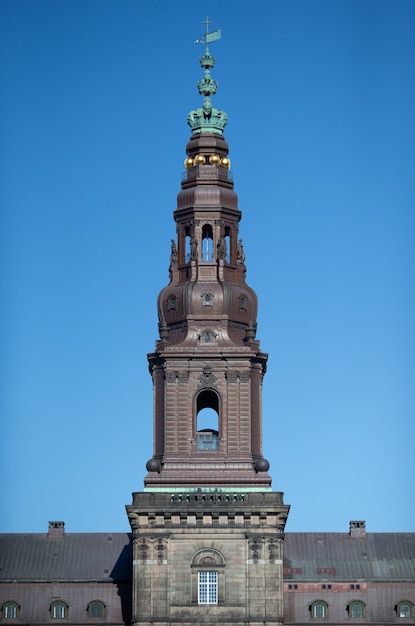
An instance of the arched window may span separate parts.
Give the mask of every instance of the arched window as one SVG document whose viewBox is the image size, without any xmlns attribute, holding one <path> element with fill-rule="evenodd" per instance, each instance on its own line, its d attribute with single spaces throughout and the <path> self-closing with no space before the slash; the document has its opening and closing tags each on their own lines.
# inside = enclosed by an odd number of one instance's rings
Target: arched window
<svg viewBox="0 0 415 626">
<path fill-rule="evenodd" d="M 99 601 L 92 601 L 88 606 L 88 617 L 91 618 L 104 618 L 105 614 L 105 606 L 103 602 Z"/>
<path fill-rule="evenodd" d="M 413 607 L 412 603 L 408 601 L 404 600 L 404 601 L 399 602 L 397 606 L 396 607 L 396 612 L 398 617 L 401 618 L 408 618 L 412 617 Z"/>
<path fill-rule="evenodd" d="M 191 238 L 190 227 L 186 227 L 185 230 L 185 261 L 187 264 L 190 260 L 190 246 Z"/>
<path fill-rule="evenodd" d="M 63 619 L 67 618 L 68 608 L 67 604 L 65 602 L 61 601 L 57 601 L 52 603 L 50 608 L 51 616 L 52 619 Z"/>
<path fill-rule="evenodd" d="M 19 611 L 20 607 L 19 606 L 16 602 L 10 601 L 9 602 L 5 602 L 2 607 L 3 618 L 6 619 L 16 619 L 19 615 Z"/>
<path fill-rule="evenodd" d="M 230 245 L 230 229 L 231 228 L 227 227 L 225 229 L 225 237 L 226 251 L 226 255 L 225 259 L 227 263 L 230 263 L 231 262 L 230 253 L 231 248 Z"/>
<path fill-rule="evenodd" d="M 208 224 L 205 224 L 202 229 L 202 261 L 214 261 L 213 240 L 213 235 L 212 226 Z"/>
<path fill-rule="evenodd" d="M 191 563 L 192 573 L 192 601 L 200 605 L 215 605 L 224 601 L 225 591 L 225 562 L 223 556 L 219 551 L 209 548 L 199 550 L 194 556 Z"/>
<path fill-rule="evenodd" d="M 348 613 L 350 618 L 363 618 L 364 616 L 364 611 L 365 605 L 360 601 L 354 601 L 349 604 L 348 609 Z"/>
<path fill-rule="evenodd" d="M 313 602 L 310 606 L 311 617 L 315 619 L 322 619 L 327 618 L 328 614 L 328 608 L 326 603 L 320 600 Z"/>
<path fill-rule="evenodd" d="M 215 391 L 207 389 L 198 394 L 196 402 L 196 431 L 197 450 L 217 450 L 219 446 L 219 397 Z"/>
</svg>

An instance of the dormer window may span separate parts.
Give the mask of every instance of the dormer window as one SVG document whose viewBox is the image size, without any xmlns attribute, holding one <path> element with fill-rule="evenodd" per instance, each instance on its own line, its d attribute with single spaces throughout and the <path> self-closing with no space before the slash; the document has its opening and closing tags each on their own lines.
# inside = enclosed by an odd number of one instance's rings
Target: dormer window
<svg viewBox="0 0 415 626">
<path fill-rule="evenodd" d="M 51 616 L 52 619 L 63 619 L 67 618 L 67 614 L 68 608 L 67 604 L 61 601 L 57 601 L 53 603 L 52 604 L 50 608 Z"/>
<path fill-rule="evenodd" d="M 403 601 L 398 603 L 396 607 L 397 616 L 400 618 L 408 618 L 412 617 L 412 613 L 413 605 L 408 601 Z"/>
<path fill-rule="evenodd" d="M 11 602 L 6 602 L 4 603 L 2 608 L 3 616 L 4 619 L 17 619 L 19 615 L 19 606 L 16 602 L 10 601 Z"/>
</svg>

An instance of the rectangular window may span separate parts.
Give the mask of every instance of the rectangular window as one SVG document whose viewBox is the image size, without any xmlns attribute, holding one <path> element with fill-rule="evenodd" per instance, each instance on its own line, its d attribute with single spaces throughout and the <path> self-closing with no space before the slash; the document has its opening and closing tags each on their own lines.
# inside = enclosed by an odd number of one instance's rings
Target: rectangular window
<svg viewBox="0 0 415 626">
<path fill-rule="evenodd" d="M 197 433 L 197 450 L 210 451 L 214 450 L 214 451 L 218 450 L 219 446 L 218 434 L 216 431 L 214 432 Z"/>
<path fill-rule="evenodd" d="M 217 592 L 218 584 L 217 586 L 218 573 L 215 571 L 199 571 L 198 574 L 198 604 L 217 604 Z"/>
</svg>

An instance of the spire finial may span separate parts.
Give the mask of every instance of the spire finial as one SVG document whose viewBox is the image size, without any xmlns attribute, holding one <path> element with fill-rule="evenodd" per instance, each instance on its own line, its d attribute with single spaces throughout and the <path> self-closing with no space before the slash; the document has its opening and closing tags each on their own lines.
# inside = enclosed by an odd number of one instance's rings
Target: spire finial
<svg viewBox="0 0 415 626">
<path fill-rule="evenodd" d="M 205 70 L 203 79 L 197 81 L 197 85 L 200 95 L 205 96 L 203 104 L 201 108 L 189 112 L 188 117 L 188 123 L 192 129 L 192 134 L 196 134 L 202 132 L 213 132 L 222 134 L 224 128 L 227 123 L 227 116 L 225 112 L 213 108 L 210 97 L 216 93 L 218 83 L 210 77 L 210 69 L 213 68 L 216 60 L 209 52 L 209 44 L 221 38 L 221 30 L 209 32 L 208 28 L 213 22 L 207 17 L 202 23 L 206 25 L 206 32 L 201 38 L 196 40 L 195 44 L 203 43 L 206 46 L 204 55 L 199 58 L 200 65 Z"/>
</svg>

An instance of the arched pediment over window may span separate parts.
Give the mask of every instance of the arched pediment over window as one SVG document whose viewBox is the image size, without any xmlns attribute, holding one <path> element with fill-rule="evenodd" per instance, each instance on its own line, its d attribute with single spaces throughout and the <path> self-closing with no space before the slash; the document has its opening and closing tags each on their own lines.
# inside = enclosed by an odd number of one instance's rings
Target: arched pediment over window
<svg viewBox="0 0 415 626">
<path fill-rule="evenodd" d="M 205 569 L 210 567 L 214 568 L 223 567 L 225 566 L 225 560 L 221 552 L 212 548 L 203 548 L 195 553 L 192 560 L 191 565 L 192 567 Z"/>
</svg>

